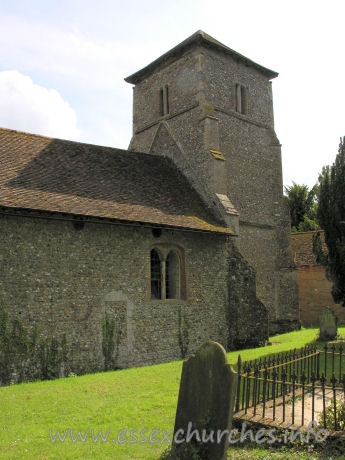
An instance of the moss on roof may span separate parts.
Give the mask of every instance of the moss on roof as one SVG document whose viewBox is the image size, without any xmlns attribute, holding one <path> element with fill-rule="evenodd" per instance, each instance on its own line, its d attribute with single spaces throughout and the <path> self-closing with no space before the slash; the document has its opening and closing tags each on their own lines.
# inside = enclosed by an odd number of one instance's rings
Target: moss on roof
<svg viewBox="0 0 345 460">
<path fill-rule="evenodd" d="M 147 223 L 177 228 L 230 234 L 234 233 L 224 223 L 216 221 L 205 206 L 201 198 L 171 160 L 166 157 L 56 139 L 0 128 L 0 206 L 12 208 L 64 213 L 112 219 L 119 221 Z"/>
</svg>

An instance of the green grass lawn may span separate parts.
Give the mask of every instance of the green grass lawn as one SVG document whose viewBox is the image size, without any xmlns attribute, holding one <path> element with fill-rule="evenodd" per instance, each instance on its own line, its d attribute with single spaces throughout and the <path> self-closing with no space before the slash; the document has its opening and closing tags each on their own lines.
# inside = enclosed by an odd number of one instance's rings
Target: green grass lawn
<svg viewBox="0 0 345 460">
<path fill-rule="evenodd" d="M 13 459 L 108 459 L 157 459 L 169 445 L 166 440 L 164 443 L 121 443 L 111 441 L 122 429 L 126 429 L 128 433 L 136 428 L 139 432 L 146 428 L 148 433 L 155 429 L 161 430 L 157 437 L 162 437 L 162 429 L 168 431 L 173 428 L 182 366 L 182 361 L 158 365 L 62 379 L 57 380 L 14 385 L 0 388 L 0 458 Z M 300 331 L 271 337 L 272 346 L 240 351 L 242 360 L 254 359 L 294 348 L 299 348 L 316 341 L 318 329 L 304 329 Z M 69 435 L 65 441 L 52 443 L 49 437 L 49 428 L 55 434 L 58 429 L 63 433 L 67 429 L 73 429 L 74 434 L 79 430 L 83 433 L 92 427 L 96 433 L 101 429 L 104 435 L 110 428 L 109 441 L 93 443 L 90 433 L 86 443 L 79 441 L 73 443 Z M 261 448 L 249 450 L 238 448 L 229 451 L 230 458 L 286 458 L 281 451 L 268 457 L 268 451 Z M 239 351 L 228 353 L 229 362 L 236 364 Z M 313 458 L 296 453 L 294 458 Z M 341 328 L 339 333 L 345 336 L 345 328 Z"/>
</svg>

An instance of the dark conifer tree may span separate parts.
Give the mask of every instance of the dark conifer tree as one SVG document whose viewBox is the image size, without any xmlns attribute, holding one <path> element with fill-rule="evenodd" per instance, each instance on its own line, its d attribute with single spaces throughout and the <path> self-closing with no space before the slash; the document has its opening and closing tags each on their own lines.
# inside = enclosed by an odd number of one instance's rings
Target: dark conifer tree
<svg viewBox="0 0 345 460">
<path fill-rule="evenodd" d="M 325 262 L 327 269 L 327 276 L 333 282 L 332 293 L 335 302 L 340 303 L 345 307 L 345 137 L 340 140 L 338 152 L 335 161 L 331 167 L 329 166 L 324 167 L 319 177 L 319 191 L 318 220 L 325 233 L 325 240 L 328 250 L 328 256 Z M 315 249 L 317 249 L 317 241 L 314 242 Z"/>
</svg>

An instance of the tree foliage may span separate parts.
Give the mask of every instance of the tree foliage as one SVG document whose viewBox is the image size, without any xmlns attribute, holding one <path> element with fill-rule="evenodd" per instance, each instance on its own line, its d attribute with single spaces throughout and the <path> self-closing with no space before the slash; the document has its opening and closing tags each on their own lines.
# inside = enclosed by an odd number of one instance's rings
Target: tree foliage
<svg viewBox="0 0 345 460">
<path fill-rule="evenodd" d="M 319 178 L 319 203 L 317 215 L 321 226 L 324 230 L 325 236 L 325 240 L 328 250 L 328 257 L 326 261 L 328 278 L 333 282 L 332 295 L 335 302 L 340 303 L 345 307 L 345 137 L 340 140 L 338 152 L 335 161 L 332 166 L 327 166 L 323 168 Z"/>
<path fill-rule="evenodd" d="M 285 199 L 288 205 L 290 212 L 291 223 L 292 231 L 306 231 L 319 229 L 318 223 L 316 222 L 317 204 L 317 186 L 315 186 L 309 191 L 307 185 L 300 185 L 293 182 L 293 186 L 285 186 Z"/>
</svg>

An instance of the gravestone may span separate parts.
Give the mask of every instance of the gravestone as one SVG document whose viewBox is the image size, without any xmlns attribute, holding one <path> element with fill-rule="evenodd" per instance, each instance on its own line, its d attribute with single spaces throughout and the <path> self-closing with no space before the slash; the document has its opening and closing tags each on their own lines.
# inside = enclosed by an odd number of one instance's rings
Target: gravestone
<svg viewBox="0 0 345 460">
<path fill-rule="evenodd" d="M 182 372 L 177 409 L 176 413 L 172 454 L 177 454 L 176 458 L 189 460 L 197 454 L 201 459 L 214 460 L 221 460 L 225 458 L 228 445 L 229 432 L 231 428 L 232 417 L 237 384 L 237 375 L 228 363 L 224 348 L 216 342 L 209 342 L 202 345 L 196 354 L 184 362 Z"/>
<path fill-rule="evenodd" d="M 337 334 L 337 319 L 334 314 L 330 307 L 326 306 L 320 311 L 319 316 L 320 338 L 322 340 L 331 340 L 336 338 Z"/>
</svg>

